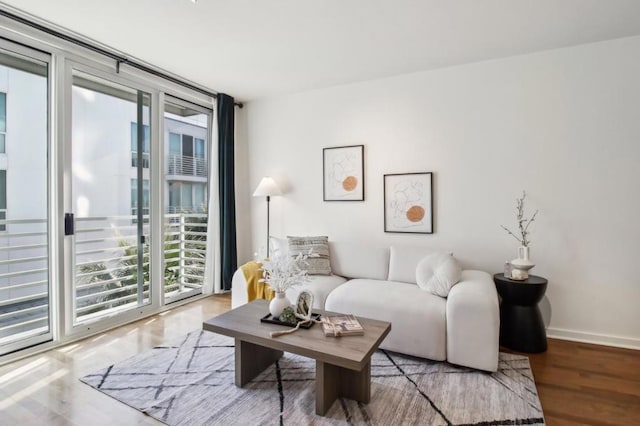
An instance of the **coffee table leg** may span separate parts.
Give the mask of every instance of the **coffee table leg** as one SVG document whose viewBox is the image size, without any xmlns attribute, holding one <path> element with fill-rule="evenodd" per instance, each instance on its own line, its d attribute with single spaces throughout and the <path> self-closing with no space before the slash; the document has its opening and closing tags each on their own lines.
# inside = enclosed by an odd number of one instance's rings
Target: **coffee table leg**
<svg viewBox="0 0 640 426">
<path fill-rule="evenodd" d="M 371 362 L 369 360 L 365 367 L 360 371 L 352 370 L 319 361 L 316 361 L 316 414 L 323 415 L 330 409 L 334 402 L 339 397 L 343 397 L 366 403 L 370 402 L 370 380 Z"/>
<path fill-rule="evenodd" d="M 242 387 L 276 361 L 283 355 L 283 351 L 275 350 L 244 341 L 235 338 L 235 383 L 237 387 Z"/>
</svg>

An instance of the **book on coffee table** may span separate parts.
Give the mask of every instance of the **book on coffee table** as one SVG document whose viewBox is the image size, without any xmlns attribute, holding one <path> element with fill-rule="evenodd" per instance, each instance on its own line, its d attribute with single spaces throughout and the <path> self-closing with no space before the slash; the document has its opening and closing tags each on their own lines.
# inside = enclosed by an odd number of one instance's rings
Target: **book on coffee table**
<svg viewBox="0 0 640 426">
<path fill-rule="evenodd" d="M 324 316 L 322 320 L 322 327 L 325 336 L 331 336 L 336 337 L 354 335 L 364 335 L 364 329 L 358 320 L 354 315 L 337 315 L 335 316 Z"/>
</svg>

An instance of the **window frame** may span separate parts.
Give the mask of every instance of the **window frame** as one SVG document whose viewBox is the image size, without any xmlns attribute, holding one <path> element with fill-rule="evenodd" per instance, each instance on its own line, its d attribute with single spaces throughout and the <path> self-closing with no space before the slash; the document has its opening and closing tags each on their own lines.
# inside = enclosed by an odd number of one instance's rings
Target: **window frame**
<svg viewBox="0 0 640 426">
<path fill-rule="evenodd" d="M 8 93 L 6 92 L 0 91 L 0 111 L 4 110 L 4 114 L 0 114 L 0 123 L 4 123 L 4 126 L 0 126 L 0 154 L 6 154 L 6 147 L 7 125 L 7 104 Z"/>
<path fill-rule="evenodd" d="M 71 211 L 66 188 L 70 163 L 68 143 L 71 139 L 71 70 L 74 66 L 91 74 L 102 73 L 101 77 L 135 87 L 151 94 L 151 115 L 150 172 L 151 187 L 150 204 L 150 213 L 160 219 L 151 222 L 151 235 L 163 235 L 164 195 L 161 186 L 152 182 L 163 182 L 164 160 L 162 154 L 164 109 L 165 99 L 175 99 L 195 106 L 208 114 L 208 134 L 212 130 L 214 100 L 211 95 L 202 93 L 180 84 L 177 79 L 173 81 L 116 61 L 109 57 L 15 20 L 0 16 L 0 46 L 10 45 L 12 50 L 21 53 L 19 49 L 28 50 L 27 54 L 48 64 L 48 158 L 48 236 L 50 252 L 49 269 L 51 286 L 50 303 L 52 312 L 50 341 L 12 354 L 0 356 L 1 361 L 28 355 L 35 352 L 59 346 L 103 331 L 175 307 L 173 299 L 171 307 L 165 304 L 163 291 L 156 292 L 151 305 L 113 321 L 103 321 L 74 329 L 69 314 L 69 304 L 64 296 L 69 290 L 68 286 L 70 249 L 69 239 L 63 235 L 63 220 L 65 211 Z M 8 10 L 17 16 L 55 30 L 63 34 L 67 33 L 91 45 L 95 42 L 8 6 Z M 163 254 L 161 238 L 151 238 L 151 255 L 157 257 Z M 157 262 L 151 274 L 161 274 L 161 262 Z M 207 157 L 212 152 L 215 141 L 209 140 L 207 146 Z M 122 56 L 115 49 L 105 48 Z M 214 256 L 207 254 L 207 260 Z"/>
<path fill-rule="evenodd" d="M 6 220 L 7 218 L 7 169 L 0 169 L 0 220 Z M 7 225 L 3 223 L 0 226 L 0 232 L 7 232 Z"/>
<path fill-rule="evenodd" d="M 40 334 L 27 337 L 3 346 L 0 352 L 0 360 L 9 359 L 15 354 L 28 353 L 30 347 L 39 347 L 50 345 L 59 334 L 57 321 L 59 317 L 56 307 L 55 302 L 59 292 L 55 267 L 58 251 L 56 246 L 57 234 L 55 227 L 56 219 L 52 214 L 55 201 L 53 194 L 53 175 L 55 159 L 49 154 L 46 161 L 46 206 L 47 272 L 48 288 L 49 324 L 48 331 Z M 53 150 L 54 136 L 52 125 L 53 108 L 52 103 L 52 94 L 54 90 L 54 72 L 55 64 L 53 54 L 38 49 L 30 43 L 21 43 L 14 37 L 3 37 L 2 23 L 0 20 L 0 49 L 15 55 L 27 61 L 39 62 L 46 65 L 46 94 L 48 98 L 45 101 L 47 106 L 46 117 L 46 146 L 47 154 Z M 7 185 L 4 193 L 7 195 L 8 184 L 10 180 L 8 170 L 4 168 Z M 5 109 L 6 117 L 10 117 L 10 111 Z M 5 152 L 0 154 L 2 156 L 6 156 L 6 137 L 5 139 Z M 6 94 L 5 100 L 9 99 L 9 92 L 2 92 Z M 5 214 L 9 212 L 6 208 Z"/>
<path fill-rule="evenodd" d="M 143 125 L 144 129 L 144 135 L 145 135 L 143 143 L 142 164 L 143 169 L 150 169 L 150 125 Z M 137 157 L 137 123 L 131 121 L 130 125 L 131 153 L 131 167 L 136 169 L 138 160 Z"/>
</svg>

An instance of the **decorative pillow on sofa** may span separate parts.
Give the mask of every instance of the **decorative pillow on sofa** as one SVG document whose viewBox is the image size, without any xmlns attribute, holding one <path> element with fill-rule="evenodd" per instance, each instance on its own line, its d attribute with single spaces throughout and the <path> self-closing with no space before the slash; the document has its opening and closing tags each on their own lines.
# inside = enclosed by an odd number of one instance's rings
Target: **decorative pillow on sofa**
<svg viewBox="0 0 640 426">
<path fill-rule="evenodd" d="M 287 238 L 281 238 L 273 236 L 270 236 L 269 240 L 271 253 L 278 253 L 284 256 L 289 256 L 289 246 Z"/>
<path fill-rule="evenodd" d="M 416 270 L 416 280 L 421 289 L 428 291 L 433 294 L 443 297 L 447 297 L 450 290 L 461 278 L 461 267 L 457 260 L 451 255 L 447 253 L 434 253 L 423 258 L 418 264 Z"/>
<path fill-rule="evenodd" d="M 300 254 L 307 255 L 311 251 L 313 257 L 308 257 L 306 269 L 309 275 L 330 275 L 331 271 L 328 240 L 328 236 L 306 237 L 296 237 L 288 236 L 289 255 L 295 257 Z"/>
</svg>

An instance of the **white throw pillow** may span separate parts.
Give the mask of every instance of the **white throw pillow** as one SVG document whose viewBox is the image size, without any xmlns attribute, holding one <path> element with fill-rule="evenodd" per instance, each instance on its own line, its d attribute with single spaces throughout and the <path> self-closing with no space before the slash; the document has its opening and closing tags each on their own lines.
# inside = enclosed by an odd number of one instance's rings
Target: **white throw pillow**
<svg viewBox="0 0 640 426">
<path fill-rule="evenodd" d="M 289 256 L 289 244 L 287 238 L 281 238 L 273 236 L 270 236 L 270 249 L 273 254 L 277 253 L 284 256 Z"/>
<path fill-rule="evenodd" d="M 416 280 L 421 289 L 428 291 L 433 294 L 443 297 L 447 297 L 450 290 L 461 278 L 461 267 L 456 259 L 451 255 L 447 253 L 434 253 L 423 258 L 418 264 L 416 270 Z"/>
</svg>

